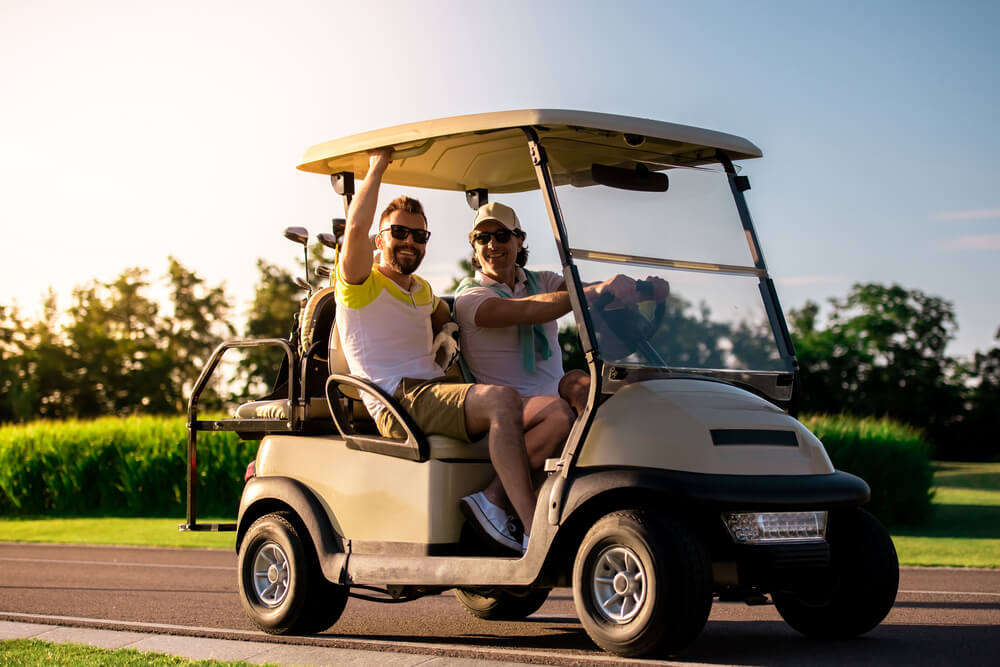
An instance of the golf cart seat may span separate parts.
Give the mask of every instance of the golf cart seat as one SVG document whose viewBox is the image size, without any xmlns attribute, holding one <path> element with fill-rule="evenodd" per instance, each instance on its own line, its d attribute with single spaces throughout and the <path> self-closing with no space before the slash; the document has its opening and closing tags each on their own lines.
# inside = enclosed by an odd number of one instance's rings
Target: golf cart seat
<svg viewBox="0 0 1000 667">
<path fill-rule="evenodd" d="M 426 435 L 421 430 L 403 410 L 396 400 L 371 382 L 349 374 L 348 364 L 341 348 L 336 322 L 330 337 L 330 376 L 327 382 L 327 398 L 334 421 L 346 441 L 348 448 L 418 461 L 435 460 L 464 461 L 489 461 L 488 441 L 485 437 L 475 443 L 466 443 L 446 436 L 434 434 Z M 403 440 L 381 437 L 361 399 L 362 391 L 376 396 L 392 413 L 408 435 Z"/>
<path fill-rule="evenodd" d="M 289 419 L 288 398 L 253 401 L 240 405 L 235 412 L 235 416 L 240 419 L 254 419 L 285 420 Z M 330 420 L 330 414 L 325 397 L 311 397 L 306 405 L 305 420 L 312 420 L 319 419 Z"/>
<path fill-rule="evenodd" d="M 304 416 L 305 420 L 330 420 L 330 413 L 323 390 L 329 367 L 327 355 L 327 344 L 334 326 L 336 305 L 334 287 L 326 287 L 315 292 L 308 300 L 301 318 L 299 334 L 300 345 L 299 350 L 303 356 L 305 368 L 301 390 L 308 398 Z M 235 416 L 240 419 L 255 419 L 286 420 L 290 418 L 286 386 L 279 384 L 269 395 L 261 399 L 243 404 L 237 408 Z M 285 375 L 284 367 L 279 373 L 279 378 Z"/>
</svg>

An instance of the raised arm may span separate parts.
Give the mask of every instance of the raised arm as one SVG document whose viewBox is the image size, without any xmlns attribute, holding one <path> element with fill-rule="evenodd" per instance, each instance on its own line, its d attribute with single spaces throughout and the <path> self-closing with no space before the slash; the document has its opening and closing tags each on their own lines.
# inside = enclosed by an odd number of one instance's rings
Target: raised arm
<svg viewBox="0 0 1000 667">
<path fill-rule="evenodd" d="M 369 152 L 369 170 L 348 211 L 343 244 L 340 256 L 340 272 L 343 279 L 349 284 L 361 284 L 366 280 L 372 269 L 373 256 L 369 236 L 376 210 L 381 179 L 391 160 L 392 148 L 381 148 Z"/>
</svg>

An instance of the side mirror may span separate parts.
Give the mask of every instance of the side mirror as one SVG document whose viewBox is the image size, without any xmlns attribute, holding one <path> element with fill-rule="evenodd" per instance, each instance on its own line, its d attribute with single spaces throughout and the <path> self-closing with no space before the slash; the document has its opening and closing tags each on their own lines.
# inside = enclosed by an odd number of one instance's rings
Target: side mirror
<svg viewBox="0 0 1000 667">
<path fill-rule="evenodd" d="M 600 164 L 593 164 L 591 168 L 591 176 L 594 182 L 610 187 L 624 190 L 650 192 L 667 192 L 669 185 L 668 176 L 663 173 L 650 171 L 645 165 L 638 163 L 634 169 Z"/>
<path fill-rule="evenodd" d="M 303 245 L 306 245 L 308 241 L 308 230 L 302 227 L 289 227 L 284 230 L 284 238 Z"/>
</svg>

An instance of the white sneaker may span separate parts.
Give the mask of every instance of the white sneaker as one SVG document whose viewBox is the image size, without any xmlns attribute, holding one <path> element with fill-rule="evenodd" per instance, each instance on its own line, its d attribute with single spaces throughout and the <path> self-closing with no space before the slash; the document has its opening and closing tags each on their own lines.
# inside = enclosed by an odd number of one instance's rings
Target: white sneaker
<svg viewBox="0 0 1000 667">
<path fill-rule="evenodd" d="M 488 500 L 482 491 L 461 498 L 460 508 L 473 527 L 485 537 L 515 552 L 522 553 L 522 545 L 510 531 L 508 517 L 505 511 Z"/>
</svg>

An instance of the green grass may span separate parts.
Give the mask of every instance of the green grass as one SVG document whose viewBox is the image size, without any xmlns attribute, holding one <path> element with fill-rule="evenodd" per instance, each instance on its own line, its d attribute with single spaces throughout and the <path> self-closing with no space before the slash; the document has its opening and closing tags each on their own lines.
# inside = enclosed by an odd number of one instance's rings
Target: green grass
<svg viewBox="0 0 1000 667">
<path fill-rule="evenodd" d="M 937 462 L 935 466 L 933 511 L 928 522 L 923 526 L 893 531 L 893 537 L 902 565 L 1000 568 L 1000 463 L 971 463 Z"/>
<path fill-rule="evenodd" d="M 150 652 L 142 652 L 132 649 L 109 650 L 81 644 L 67 643 L 55 643 L 26 639 L 0 641 L 0 667 L 48 665 L 99 666 L 129 666 L 144 667 L 148 665 L 161 666 L 203 666 L 207 667 L 244 666 L 250 664 L 242 661 L 189 660 L 185 658 Z"/>
<path fill-rule="evenodd" d="M 177 526 L 185 521 L 180 518 L 173 519 L 155 518 L 142 519 L 130 518 L 60 518 L 42 519 L 0 518 L 0 541 L 82 544 L 102 544 L 172 547 L 215 548 L 235 549 L 235 532 L 179 532 Z M 234 522 L 230 519 L 201 519 L 204 523 L 217 522 Z"/>
</svg>

